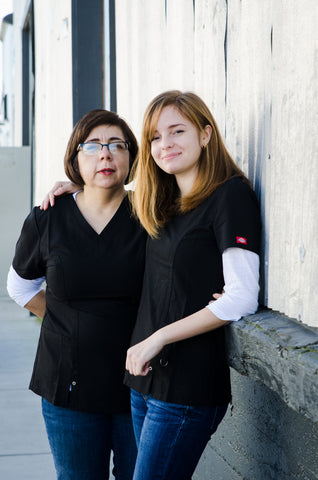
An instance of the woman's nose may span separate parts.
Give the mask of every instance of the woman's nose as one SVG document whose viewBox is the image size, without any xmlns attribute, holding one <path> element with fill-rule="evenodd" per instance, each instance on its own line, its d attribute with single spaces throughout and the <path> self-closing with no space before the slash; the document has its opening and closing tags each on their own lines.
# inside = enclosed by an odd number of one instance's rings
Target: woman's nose
<svg viewBox="0 0 318 480">
<path fill-rule="evenodd" d="M 105 145 L 103 145 L 99 156 L 100 160 L 103 160 L 105 158 L 112 159 L 112 156 L 107 146 Z"/>
<path fill-rule="evenodd" d="M 164 149 L 170 148 L 174 143 L 172 138 L 170 138 L 172 137 L 168 135 L 166 136 L 162 136 L 161 141 L 161 148 Z"/>
</svg>

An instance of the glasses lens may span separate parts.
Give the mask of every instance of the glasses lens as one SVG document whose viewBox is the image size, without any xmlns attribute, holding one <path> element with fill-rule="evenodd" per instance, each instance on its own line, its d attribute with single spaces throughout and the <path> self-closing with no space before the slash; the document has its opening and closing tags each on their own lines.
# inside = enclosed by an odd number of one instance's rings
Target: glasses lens
<svg viewBox="0 0 318 480">
<path fill-rule="evenodd" d="M 82 144 L 82 151 L 87 155 L 95 155 L 101 150 L 100 145 L 96 143 L 91 143 L 90 142 Z"/>
<path fill-rule="evenodd" d="M 108 148 L 111 153 L 114 154 L 121 153 L 127 150 L 128 147 L 126 142 L 120 141 L 122 142 L 112 142 L 108 144 Z"/>
<path fill-rule="evenodd" d="M 87 155 L 94 155 L 99 154 L 104 146 L 107 146 L 108 149 L 111 154 L 119 154 L 128 150 L 128 146 L 127 142 L 121 141 L 118 142 L 112 142 L 106 145 L 98 143 L 92 142 L 88 142 L 81 144 L 80 145 L 81 148 L 83 152 Z"/>
</svg>

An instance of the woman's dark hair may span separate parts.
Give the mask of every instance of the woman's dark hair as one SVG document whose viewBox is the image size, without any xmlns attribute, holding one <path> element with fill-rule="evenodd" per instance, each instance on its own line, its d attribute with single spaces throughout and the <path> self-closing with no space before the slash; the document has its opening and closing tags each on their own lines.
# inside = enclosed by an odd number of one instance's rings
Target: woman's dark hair
<svg viewBox="0 0 318 480">
<path fill-rule="evenodd" d="M 125 121 L 116 113 L 102 109 L 97 109 L 89 112 L 80 119 L 75 126 L 71 134 L 67 147 L 64 159 L 64 166 L 67 177 L 74 183 L 80 186 L 85 185 L 79 171 L 77 157 L 78 152 L 77 149 L 78 145 L 86 140 L 92 130 L 101 125 L 117 126 L 121 129 L 125 139 L 128 143 L 129 157 L 129 161 L 130 169 L 135 159 L 138 151 L 138 143 L 132 131 Z"/>
</svg>

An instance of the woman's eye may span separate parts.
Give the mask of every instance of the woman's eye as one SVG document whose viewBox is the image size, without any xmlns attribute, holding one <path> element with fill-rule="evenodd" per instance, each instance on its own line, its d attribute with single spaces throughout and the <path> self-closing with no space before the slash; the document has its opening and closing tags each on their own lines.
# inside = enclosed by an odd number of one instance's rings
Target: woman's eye
<svg viewBox="0 0 318 480">
<path fill-rule="evenodd" d="M 154 136 L 151 141 L 153 141 L 151 142 L 155 141 L 159 139 L 159 136 Z"/>
<path fill-rule="evenodd" d="M 177 135 L 182 133 L 185 131 L 183 130 L 177 130 L 173 132 L 173 135 Z"/>
</svg>

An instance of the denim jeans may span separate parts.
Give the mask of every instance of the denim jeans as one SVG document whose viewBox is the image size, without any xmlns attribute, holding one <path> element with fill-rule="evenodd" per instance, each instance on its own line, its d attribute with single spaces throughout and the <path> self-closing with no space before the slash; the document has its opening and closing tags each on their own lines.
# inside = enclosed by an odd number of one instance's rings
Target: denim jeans
<svg viewBox="0 0 318 480">
<path fill-rule="evenodd" d="M 81 412 L 55 406 L 42 398 L 42 409 L 49 441 L 54 460 L 58 480 L 107 480 L 109 475 L 110 454 L 112 450 L 114 466 L 113 473 L 117 480 L 132 480 L 136 456 L 136 444 L 130 414 L 100 414 Z"/>
<path fill-rule="evenodd" d="M 227 409 L 227 405 L 215 407 L 196 407 L 173 404 L 154 399 L 151 395 L 145 396 L 132 390 L 131 395 L 132 416 L 138 451 L 133 480 L 190 480 L 193 473 L 207 443 L 223 418 Z"/>
</svg>

